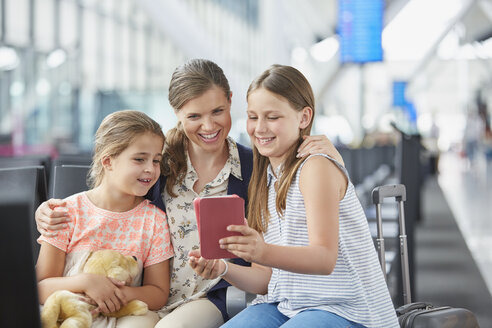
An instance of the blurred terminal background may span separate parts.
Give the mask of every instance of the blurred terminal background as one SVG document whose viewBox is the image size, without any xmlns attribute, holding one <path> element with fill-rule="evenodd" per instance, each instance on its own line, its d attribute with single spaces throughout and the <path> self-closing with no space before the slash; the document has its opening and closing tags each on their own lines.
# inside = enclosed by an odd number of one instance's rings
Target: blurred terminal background
<svg viewBox="0 0 492 328">
<path fill-rule="evenodd" d="M 476 313 L 483 327 L 492 327 L 491 301 L 492 277 L 492 137 L 490 126 L 492 99 L 492 0 L 97 0 L 0 0 L 0 165 L 6 167 L 37 160 L 46 167 L 46 181 L 49 186 L 51 167 L 60 162 L 89 163 L 94 133 L 103 117 L 116 110 L 132 108 L 145 111 L 167 130 L 177 122 L 167 99 L 168 84 L 174 69 L 188 59 L 197 57 L 211 59 L 220 65 L 229 79 L 233 91 L 231 136 L 240 143 L 249 144 L 245 129 L 246 91 L 251 80 L 270 65 L 276 63 L 292 65 L 302 71 L 311 82 L 316 96 L 317 110 L 313 134 L 326 134 L 340 150 L 371 222 L 370 192 L 374 186 L 385 183 L 403 183 L 408 187 L 407 220 L 414 299 L 469 308 Z M 399 293 L 396 285 L 394 295 L 396 299 Z"/>
</svg>

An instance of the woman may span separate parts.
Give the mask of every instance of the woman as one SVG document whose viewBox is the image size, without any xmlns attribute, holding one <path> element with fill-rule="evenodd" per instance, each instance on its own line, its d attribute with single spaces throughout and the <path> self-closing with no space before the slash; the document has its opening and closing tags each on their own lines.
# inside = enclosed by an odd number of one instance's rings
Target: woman
<svg viewBox="0 0 492 328">
<path fill-rule="evenodd" d="M 225 304 L 226 287 L 230 285 L 219 277 L 211 280 L 198 277 L 187 263 L 189 251 L 200 248 L 192 200 L 196 197 L 236 194 L 244 198 L 247 207 L 247 195 L 253 160 L 251 150 L 235 142 L 228 136 L 231 126 L 231 101 L 232 95 L 228 81 L 220 67 L 211 61 L 202 59 L 193 59 L 175 69 L 170 82 L 169 93 L 169 101 L 178 119 L 178 125 L 168 132 L 164 149 L 163 175 L 148 195 L 154 203 L 166 212 L 175 254 L 175 258 L 171 262 L 171 285 L 168 303 L 159 313 L 163 317 L 156 327 L 177 327 L 184 325 L 203 327 L 217 327 L 228 319 Z M 54 207 L 65 206 L 60 200 L 50 200 L 40 205 L 35 214 L 39 232 L 50 235 L 49 230 L 60 230 L 64 224 L 63 211 Z M 341 157 L 325 136 L 308 137 L 298 149 L 298 156 L 324 152 L 342 162 Z"/>
</svg>

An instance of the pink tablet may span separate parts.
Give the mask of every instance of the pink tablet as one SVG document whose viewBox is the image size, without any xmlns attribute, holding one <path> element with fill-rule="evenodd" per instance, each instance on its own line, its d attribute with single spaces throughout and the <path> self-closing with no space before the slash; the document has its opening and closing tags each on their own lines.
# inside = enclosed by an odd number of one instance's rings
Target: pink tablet
<svg viewBox="0 0 492 328">
<path fill-rule="evenodd" d="M 222 238 L 235 235 L 241 235 L 240 233 L 227 231 L 226 228 L 230 225 L 245 225 L 244 200 L 240 197 L 236 195 L 228 195 L 226 196 L 220 196 L 200 198 L 200 196 L 194 200 L 194 205 L 198 228 L 199 233 L 201 256 L 207 259 L 232 258 L 238 257 L 228 251 L 220 248 L 219 241 Z"/>
</svg>

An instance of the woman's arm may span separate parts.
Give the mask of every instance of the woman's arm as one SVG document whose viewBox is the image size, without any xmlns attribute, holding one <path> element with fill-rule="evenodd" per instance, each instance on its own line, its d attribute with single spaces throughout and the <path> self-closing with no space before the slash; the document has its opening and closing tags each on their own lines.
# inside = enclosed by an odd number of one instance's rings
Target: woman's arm
<svg viewBox="0 0 492 328">
<path fill-rule="evenodd" d="M 101 311 L 107 313 L 116 311 L 124 304 L 126 304 L 124 294 L 117 288 L 125 283 L 110 278 L 94 274 L 80 274 L 68 277 L 63 277 L 63 273 L 65 264 L 65 253 L 61 250 L 43 241 L 40 252 L 36 266 L 36 270 L 38 282 L 39 301 L 42 305 L 50 295 L 59 290 L 67 290 L 77 293 L 84 293 L 92 299 L 97 304 Z"/>
<path fill-rule="evenodd" d="M 253 263 L 251 267 L 243 266 L 228 262 L 227 267 L 228 265 L 227 273 L 222 277 L 232 285 L 246 292 L 257 294 L 266 294 L 268 290 L 268 285 L 272 272 L 271 268 Z M 226 264 L 221 260 L 207 260 L 200 256 L 200 252 L 197 250 L 189 252 L 189 263 L 196 273 L 206 279 L 215 279 L 226 270 Z"/>
<path fill-rule="evenodd" d="M 344 196 L 347 184 L 346 178 L 334 163 L 322 157 L 317 156 L 312 158 L 305 163 L 301 172 L 300 183 L 300 188 L 305 203 L 309 241 L 309 245 L 300 247 L 271 245 L 264 242 L 256 231 L 246 226 L 229 226 L 229 230 L 241 232 L 243 236 L 234 236 L 221 239 L 221 244 L 229 251 L 245 260 L 266 266 L 279 268 L 288 271 L 307 274 L 330 274 L 334 269 L 338 254 L 338 236 L 339 202 Z"/>
<path fill-rule="evenodd" d="M 169 260 L 168 260 L 149 266 L 144 269 L 144 278 L 142 286 L 138 287 L 123 286 L 121 288 L 126 297 L 127 301 L 138 299 L 146 303 L 150 310 L 159 310 L 166 304 L 168 299 L 170 286 Z"/>
<path fill-rule="evenodd" d="M 37 209 L 35 213 L 35 218 L 38 230 L 43 236 L 50 237 L 56 236 L 58 230 L 64 229 L 66 226 L 63 224 L 69 221 L 69 218 L 67 210 L 65 207 L 67 203 L 63 200 L 57 199 L 49 199 L 41 204 Z"/>
<path fill-rule="evenodd" d="M 265 295 L 268 291 L 268 285 L 271 277 L 272 271 L 270 267 L 266 267 L 255 263 L 252 263 L 251 267 L 243 266 L 231 263 L 228 263 L 228 272 L 222 277 L 232 285 L 242 290 L 251 293 Z"/>
</svg>

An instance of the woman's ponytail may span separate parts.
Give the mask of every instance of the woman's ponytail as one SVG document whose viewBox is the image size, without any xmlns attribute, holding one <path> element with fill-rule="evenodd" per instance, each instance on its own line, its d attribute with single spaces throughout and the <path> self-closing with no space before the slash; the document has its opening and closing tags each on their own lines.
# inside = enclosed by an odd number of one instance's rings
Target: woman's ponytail
<svg viewBox="0 0 492 328">
<path fill-rule="evenodd" d="M 178 122 L 176 126 L 168 131 L 166 135 L 166 140 L 163 153 L 162 174 L 167 177 L 166 188 L 169 195 L 176 198 L 177 196 L 173 191 L 173 187 L 178 183 L 182 183 L 187 171 L 187 163 L 186 154 L 188 143 L 188 139 L 185 134 L 182 127 L 181 122 Z"/>
</svg>

